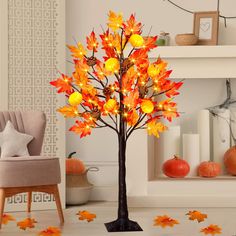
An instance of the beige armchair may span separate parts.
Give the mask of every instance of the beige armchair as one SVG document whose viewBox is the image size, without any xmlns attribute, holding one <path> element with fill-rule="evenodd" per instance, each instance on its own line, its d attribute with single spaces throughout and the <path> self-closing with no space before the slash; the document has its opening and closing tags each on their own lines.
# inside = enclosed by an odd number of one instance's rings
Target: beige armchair
<svg viewBox="0 0 236 236">
<path fill-rule="evenodd" d="M 0 112 L 0 132 L 4 129 L 8 120 L 10 120 L 14 126 L 19 132 L 28 134 L 33 136 L 35 138 L 29 143 L 28 147 L 30 156 L 26 157 L 14 157 L 0 158 L 0 229 L 2 222 L 2 217 L 4 210 L 5 198 L 21 193 L 26 192 L 28 193 L 28 200 L 27 209 L 29 213 L 31 210 L 32 192 L 42 192 L 54 195 L 60 220 L 62 224 L 64 220 L 58 188 L 58 185 L 61 181 L 59 159 L 54 157 L 45 157 L 41 156 L 40 157 L 46 123 L 46 119 L 44 113 L 40 112 L 22 112 L 18 111 L 14 112 L 8 112 Z"/>
</svg>

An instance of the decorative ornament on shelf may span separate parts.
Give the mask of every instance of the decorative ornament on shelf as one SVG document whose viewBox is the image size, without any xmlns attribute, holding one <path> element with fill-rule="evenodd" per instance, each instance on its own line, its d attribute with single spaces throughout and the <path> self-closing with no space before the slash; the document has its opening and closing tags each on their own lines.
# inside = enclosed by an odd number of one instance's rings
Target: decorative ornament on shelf
<svg viewBox="0 0 236 236">
<path fill-rule="evenodd" d="M 87 203 L 89 199 L 93 186 L 88 180 L 88 179 L 87 175 L 89 171 L 96 171 L 100 170 L 96 167 L 91 167 L 87 169 L 86 168 L 83 162 L 78 158 L 74 158 L 73 155 L 77 153 L 76 152 L 71 152 L 66 160 L 66 204 L 71 205 L 79 205 Z"/>
<path fill-rule="evenodd" d="M 228 173 L 235 176 L 236 174 L 236 146 L 231 147 L 229 150 L 227 150 L 224 156 L 224 162 L 226 169 Z"/>
<path fill-rule="evenodd" d="M 185 46 L 196 45 L 198 41 L 198 37 L 195 34 L 191 33 L 188 33 L 184 34 L 177 34 L 175 38 L 175 41 L 177 45 L 181 46 Z"/>
<path fill-rule="evenodd" d="M 157 47 L 156 42 L 156 36 L 142 37 L 142 24 L 136 21 L 134 13 L 127 20 L 123 20 L 123 15 L 110 11 L 108 21 L 108 29 L 100 35 L 101 42 L 99 42 L 94 31 L 87 37 L 87 51 L 80 42 L 74 46 L 68 46 L 72 54 L 73 59 L 74 73 L 70 76 L 62 75 L 56 80 L 50 83 L 57 88 L 59 93 L 64 93 L 66 98 L 75 92 L 82 94 L 82 101 L 76 97 L 72 104 L 68 104 L 57 110 L 67 118 L 76 118 L 75 124 L 69 130 L 77 134 L 82 138 L 91 134 L 92 129 L 109 127 L 118 137 L 119 151 L 118 157 L 119 163 L 119 177 L 118 216 L 117 220 L 105 224 L 108 232 L 131 231 L 140 231 L 142 230 L 138 223 L 130 220 L 128 210 L 126 190 L 126 153 L 127 141 L 134 132 L 141 129 L 147 129 L 148 134 L 157 137 L 168 128 L 160 121 L 161 116 L 171 122 L 175 118 L 180 115 L 177 111 L 176 104 L 173 100 L 182 84 L 182 82 L 171 81 L 169 78 L 171 71 L 167 69 L 167 63 L 160 58 L 151 63 L 149 62 L 148 54 L 153 48 Z M 103 59 L 98 59 L 95 55 L 100 49 L 106 53 Z M 132 48 L 127 54 L 125 51 L 127 44 L 131 44 Z M 157 97 L 165 95 L 164 100 L 157 102 Z M 150 65 L 152 65 L 152 70 L 150 70 Z M 75 105 L 80 102 L 79 106 Z"/>
<path fill-rule="evenodd" d="M 158 46 L 169 46 L 170 44 L 170 34 L 166 32 L 162 31 L 161 31 L 159 36 L 158 37 L 156 42 Z"/>
<path fill-rule="evenodd" d="M 183 160 L 176 156 L 174 156 L 174 158 L 167 161 L 163 164 L 163 173 L 167 176 L 171 178 L 183 178 L 188 175 L 189 171 L 190 171 L 190 167 L 187 161 Z"/>
<path fill-rule="evenodd" d="M 226 171 L 230 174 L 232 174 L 230 170 L 229 162 L 225 161 L 229 158 L 224 157 L 230 155 L 229 159 L 234 158 L 233 156 L 235 153 L 235 160 L 236 158 L 236 153 L 234 151 L 236 144 L 236 135 L 233 128 L 234 124 L 233 114 L 230 109 L 231 106 L 236 103 L 236 99 L 232 99 L 232 92 L 230 79 L 226 79 L 226 89 L 227 97 L 223 103 L 212 107 L 208 108 L 213 117 L 213 135 L 214 139 L 213 146 L 214 153 L 213 154 L 214 160 L 221 163 L 222 170 L 223 174 Z M 232 169 L 236 168 L 233 164 Z M 230 149 L 230 140 L 232 147 Z M 225 165 L 226 170 L 224 168 Z"/>
<path fill-rule="evenodd" d="M 205 161 L 206 162 L 203 162 L 199 165 L 198 170 L 198 175 L 202 177 L 207 177 L 209 178 L 214 177 L 218 177 L 216 176 L 220 175 L 221 171 L 221 167 L 219 163 L 208 161 L 209 162 Z"/>
</svg>

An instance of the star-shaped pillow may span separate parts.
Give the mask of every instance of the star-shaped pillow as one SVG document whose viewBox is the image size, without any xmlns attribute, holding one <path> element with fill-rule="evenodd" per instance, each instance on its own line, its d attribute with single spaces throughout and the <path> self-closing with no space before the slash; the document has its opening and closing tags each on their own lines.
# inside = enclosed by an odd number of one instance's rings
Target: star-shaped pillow
<svg viewBox="0 0 236 236">
<path fill-rule="evenodd" d="M 29 142 L 33 139 L 33 136 L 27 134 L 21 133 L 16 130 L 13 125 L 10 121 L 8 121 L 3 132 L 0 132 L 0 139 L 1 155 L 2 159 L 4 157 L 24 156 L 29 156 L 29 154 L 27 146 Z"/>
</svg>

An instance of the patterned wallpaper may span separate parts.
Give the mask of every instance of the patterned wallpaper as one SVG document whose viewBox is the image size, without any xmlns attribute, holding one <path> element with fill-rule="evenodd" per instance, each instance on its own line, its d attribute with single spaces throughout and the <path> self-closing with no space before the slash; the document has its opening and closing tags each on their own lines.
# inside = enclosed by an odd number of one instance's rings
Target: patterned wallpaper
<svg viewBox="0 0 236 236">
<path fill-rule="evenodd" d="M 9 44 L 9 105 L 9 110 L 43 110 L 47 116 L 47 124 L 43 150 L 43 155 L 55 155 L 57 148 L 56 144 L 57 140 L 56 131 L 57 118 L 56 116 L 57 100 L 55 91 L 51 87 L 49 82 L 57 76 L 57 72 L 56 68 L 57 62 L 57 19 L 58 15 L 57 10 L 58 4 L 60 0 L 8 0 Z M 44 202 L 53 201 L 53 197 L 38 193 L 33 196 L 33 202 Z M 26 201 L 25 195 L 23 194 L 8 200 L 8 204 L 17 203 L 22 203 Z"/>
</svg>

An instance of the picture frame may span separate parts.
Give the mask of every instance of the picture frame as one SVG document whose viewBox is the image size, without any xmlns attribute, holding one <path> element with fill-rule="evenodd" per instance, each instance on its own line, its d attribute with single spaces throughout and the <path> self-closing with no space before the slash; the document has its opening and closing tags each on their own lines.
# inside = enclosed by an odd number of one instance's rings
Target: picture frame
<svg viewBox="0 0 236 236">
<path fill-rule="evenodd" d="M 194 23 L 193 32 L 198 38 L 198 44 L 201 45 L 216 45 L 218 44 L 218 40 L 219 20 L 219 12 L 217 11 L 209 11 L 205 12 L 195 12 L 194 15 Z"/>
</svg>

